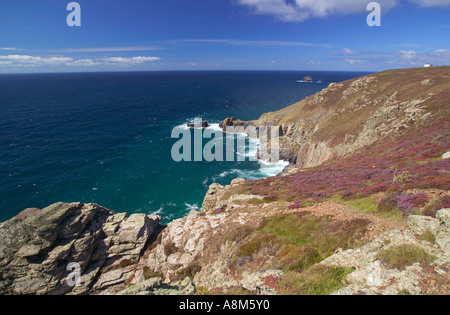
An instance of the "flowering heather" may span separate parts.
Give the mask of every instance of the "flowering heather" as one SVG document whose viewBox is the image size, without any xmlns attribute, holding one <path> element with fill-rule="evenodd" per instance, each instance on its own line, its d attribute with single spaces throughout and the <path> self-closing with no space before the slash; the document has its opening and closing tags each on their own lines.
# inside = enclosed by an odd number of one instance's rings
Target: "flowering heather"
<svg viewBox="0 0 450 315">
<path fill-rule="evenodd" d="M 305 170 L 289 176 L 277 177 L 246 183 L 243 188 L 253 194 L 272 195 L 275 191 L 279 200 L 295 201 L 315 198 L 322 199 L 332 196 L 340 196 L 347 199 L 353 199 L 367 197 L 375 194 L 384 193 L 397 196 L 390 204 L 395 204 L 395 208 L 401 211 L 406 215 L 425 205 L 429 198 L 425 194 L 415 195 L 407 194 L 406 191 L 410 189 L 431 189 L 450 190 L 450 159 L 441 159 L 442 154 L 450 150 L 450 129 L 445 119 L 430 126 L 419 129 L 412 128 L 395 138 L 389 138 L 383 139 L 371 146 L 366 147 L 349 157 L 328 162 L 321 166 Z"/>
<path fill-rule="evenodd" d="M 404 216 L 408 216 L 412 214 L 417 214 L 421 207 L 425 206 L 429 202 L 429 197 L 425 193 L 411 194 L 413 193 L 400 194 L 402 195 L 394 196 L 388 195 L 381 198 L 377 198 L 375 201 L 377 204 L 378 211 L 383 212 L 389 212 L 400 211 Z"/>
<path fill-rule="evenodd" d="M 407 193 L 409 194 L 404 194 L 400 195 L 397 199 L 397 203 L 399 208 L 405 210 L 413 208 L 418 208 L 424 206 L 429 200 L 428 196 L 427 195 L 423 193 L 415 194 Z"/>
</svg>

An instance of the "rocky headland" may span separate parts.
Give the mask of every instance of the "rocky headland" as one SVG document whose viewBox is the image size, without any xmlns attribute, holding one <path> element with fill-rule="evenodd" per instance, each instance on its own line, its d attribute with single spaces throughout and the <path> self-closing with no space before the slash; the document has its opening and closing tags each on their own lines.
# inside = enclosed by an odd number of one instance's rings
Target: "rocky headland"
<svg viewBox="0 0 450 315">
<path fill-rule="evenodd" d="M 200 212 L 196 211 L 165 226 L 160 223 L 160 217 L 141 214 L 118 214 L 94 204 L 58 203 L 43 209 L 27 209 L 12 219 L 0 224 L 0 294 L 124 294 L 128 295 L 193 294 L 449 294 L 450 246 L 450 167 L 449 154 L 450 66 L 387 71 L 331 85 L 322 91 L 278 112 L 265 114 L 257 120 L 249 122 L 228 118 L 220 126 L 268 126 L 280 129 L 281 158 L 291 162 L 289 172 L 266 180 L 246 181 L 237 178 L 229 185 L 212 184 L 207 192 Z M 73 286 L 73 264 L 79 267 L 80 281 Z"/>
</svg>

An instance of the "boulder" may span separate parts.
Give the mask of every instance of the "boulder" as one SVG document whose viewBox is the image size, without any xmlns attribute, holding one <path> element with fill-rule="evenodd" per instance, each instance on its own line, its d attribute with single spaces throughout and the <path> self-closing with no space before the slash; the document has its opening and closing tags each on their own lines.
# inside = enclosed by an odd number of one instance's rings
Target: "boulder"
<svg viewBox="0 0 450 315">
<path fill-rule="evenodd" d="M 408 224 L 411 228 L 416 234 L 420 235 L 428 231 L 432 233 L 434 235 L 436 234 L 438 230 L 440 225 L 439 220 L 435 219 L 431 217 L 415 215 L 412 215 L 408 217 Z"/>
<path fill-rule="evenodd" d="M 436 235 L 436 242 L 447 255 L 450 255 L 450 209 L 446 208 L 448 209 L 442 209 L 438 211 L 436 217 L 439 221 L 440 225 Z"/>
<path fill-rule="evenodd" d="M 117 214 L 95 204 L 67 203 L 56 203 L 44 209 L 27 209 L 14 218 L 0 224 L 0 294 L 80 294 L 118 290 L 135 271 L 133 264 L 138 261 L 151 236 L 159 225 L 160 217 L 141 214 L 134 214 L 127 218 L 125 214 Z M 75 266 L 80 280 L 76 286 L 71 286 L 69 280 L 74 269 L 69 266 Z"/>
</svg>

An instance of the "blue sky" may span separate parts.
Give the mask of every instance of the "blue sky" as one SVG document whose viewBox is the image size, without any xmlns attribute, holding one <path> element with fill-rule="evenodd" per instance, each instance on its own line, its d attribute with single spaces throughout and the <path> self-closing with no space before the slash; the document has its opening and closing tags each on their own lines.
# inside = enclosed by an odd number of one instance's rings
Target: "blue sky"
<svg viewBox="0 0 450 315">
<path fill-rule="evenodd" d="M 362 0 L 138 0 L 78 0 L 81 7 L 81 27 L 69 27 L 66 22 L 68 1 L 54 0 L 2 0 L 0 4 L 0 73 L 23 72 L 127 71 L 170 70 L 329 70 L 374 71 L 395 68 L 421 66 L 425 63 L 440 65 L 450 65 L 450 0 L 379 0 L 382 10 L 381 27 L 369 27 L 366 22 L 368 1 Z"/>
</svg>

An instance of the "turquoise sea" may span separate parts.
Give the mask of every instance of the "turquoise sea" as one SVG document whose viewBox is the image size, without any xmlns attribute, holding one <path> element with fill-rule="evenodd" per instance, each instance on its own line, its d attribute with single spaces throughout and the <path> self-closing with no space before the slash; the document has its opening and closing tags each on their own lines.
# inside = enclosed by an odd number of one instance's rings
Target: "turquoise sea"
<svg viewBox="0 0 450 315">
<path fill-rule="evenodd" d="M 263 113 L 278 110 L 326 88 L 330 83 L 346 80 L 366 74 L 346 72 L 252 71 L 149 72 L 32 74 L 0 74 L 0 221 L 5 221 L 27 207 L 42 208 L 58 201 L 96 203 L 117 212 L 160 214 L 166 222 L 184 216 L 192 209 L 199 209 L 206 191 L 213 182 L 228 184 L 235 178 L 256 179 L 276 175 L 283 167 L 255 162 L 173 162 L 170 149 L 177 140 L 171 138 L 172 128 L 183 126 L 197 117 L 207 120 L 216 127 L 224 118 L 233 116 L 245 120 L 257 119 Z M 312 76 L 315 82 L 299 82 L 307 75 Z"/>
</svg>

